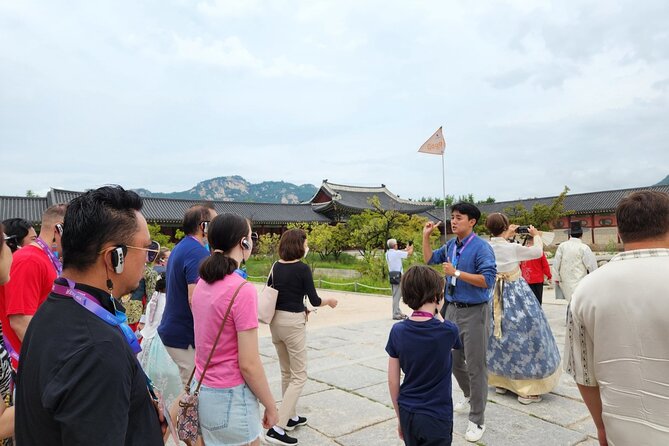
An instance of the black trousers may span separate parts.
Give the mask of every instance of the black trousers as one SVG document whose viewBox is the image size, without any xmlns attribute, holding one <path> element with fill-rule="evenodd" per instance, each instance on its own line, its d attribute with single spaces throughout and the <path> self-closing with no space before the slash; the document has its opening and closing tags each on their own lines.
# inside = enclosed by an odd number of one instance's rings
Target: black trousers
<svg viewBox="0 0 669 446">
<path fill-rule="evenodd" d="M 439 419 L 428 415 L 410 412 L 400 407 L 400 422 L 406 446 L 451 446 L 452 442 L 452 438 L 453 422 Z"/>
<path fill-rule="evenodd" d="M 542 305 L 543 285 L 543 283 L 535 283 L 533 284 L 529 284 L 530 287 L 541 305 Z"/>
</svg>

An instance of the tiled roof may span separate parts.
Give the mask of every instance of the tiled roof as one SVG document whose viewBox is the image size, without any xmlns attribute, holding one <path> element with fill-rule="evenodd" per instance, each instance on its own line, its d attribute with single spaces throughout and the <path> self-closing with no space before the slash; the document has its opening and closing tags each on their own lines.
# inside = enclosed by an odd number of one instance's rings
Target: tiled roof
<svg viewBox="0 0 669 446">
<path fill-rule="evenodd" d="M 392 193 L 383 185 L 380 187 L 364 187 L 341 185 L 331 183 L 324 181 L 321 187 L 332 199 L 331 203 L 336 203 L 336 208 L 358 211 L 366 209 L 373 209 L 368 200 L 374 196 L 378 197 L 381 207 L 385 210 L 396 210 L 401 212 L 410 214 L 422 212 L 434 208 L 433 204 L 420 203 L 402 199 Z M 314 210 L 321 212 L 325 212 L 333 210 L 333 206 L 327 203 L 314 203 Z"/>
<path fill-rule="evenodd" d="M 278 224 L 302 222 L 331 222 L 329 218 L 314 211 L 310 204 L 249 203 L 244 202 L 212 201 L 218 213 L 229 212 L 236 213 L 251 220 L 257 224 Z M 0 197 L 0 216 L 4 219 L 14 217 L 26 218 L 33 222 L 39 222 L 43 212 L 48 206 L 59 203 L 67 203 L 83 193 L 81 192 L 51 189 L 45 198 L 9 197 Z M 143 214 L 148 221 L 166 224 L 181 224 L 185 211 L 192 206 L 202 202 L 198 200 L 192 200 L 157 198 L 143 198 Z"/>
<path fill-rule="evenodd" d="M 0 198 L 0 222 L 10 218 L 22 218 L 34 224 L 41 222 L 41 216 L 48 206 L 47 198 L 37 197 L 38 198 L 28 197 L 11 197 L 5 196 Z"/>
<path fill-rule="evenodd" d="M 614 212 L 620 200 L 631 193 L 643 190 L 655 190 L 669 193 L 669 185 L 661 186 L 644 187 L 614 190 L 567 195 L 564 202 L 564 209 L 567 211 L 572 211 L 576 214 L 605 213 L 610 213 Z M 531 210 L 534 205 L 539 204 L 551 205 L 556 196 L 540 198 L 500 202 L 489 204 L 477 204 L 480 210 L 487 214 L 495 212 L 503 212 L 507 208 L 520 205 L 529 210 Z"/>
</svg>

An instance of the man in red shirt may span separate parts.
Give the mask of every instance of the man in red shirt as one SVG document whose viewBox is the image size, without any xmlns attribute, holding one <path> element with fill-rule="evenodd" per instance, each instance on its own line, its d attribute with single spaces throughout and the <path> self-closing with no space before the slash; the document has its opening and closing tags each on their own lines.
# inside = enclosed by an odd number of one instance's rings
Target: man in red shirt
<svg viewBox="0 0 669 446">
<path fill-rule="evenodd" d="M 551 270 L 544 253 L 541 258 L 521 262 L 521 269 L 523 278 L 526 280 L 541 305 L 543 292 L 544 276 L 548 278 L 549 282 L 552 279 Z M 527 246 L 533 246 L 533 241 L 530 237 L 527 241 Z"/>
<path fill-rule="evenodd" d="M 60 273 L 60 262 L 57 258 L 61 251 L 62 226 L 67 204 L 58 204 L 47 209 L 42 216 L 40 233 L 37 239 L 33 242 L 16 251 L 14 255 L 10 273 L 12 280 L 0 288 L 0 314 L 6 346 L 12 357 L 12 363 L 14 367 L 18 367 L 18 356 L 27 327 L 32 317 L 51 291 L 53 283 Z"/>
</svg>

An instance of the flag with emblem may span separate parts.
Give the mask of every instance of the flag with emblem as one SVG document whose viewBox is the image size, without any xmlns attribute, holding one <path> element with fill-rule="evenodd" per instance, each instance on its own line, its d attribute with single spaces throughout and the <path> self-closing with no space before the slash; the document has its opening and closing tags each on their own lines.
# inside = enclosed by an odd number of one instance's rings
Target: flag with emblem
<svg viewBox="0 0 669 446">
<path fill-rule="evenodd" d="M 430 154 L 443 155 L 445 148 L 446 144 L 443 135 L 442 130 L 442 126 L 419 148 L 418 152 L 426 153 Z"/>
</svg>

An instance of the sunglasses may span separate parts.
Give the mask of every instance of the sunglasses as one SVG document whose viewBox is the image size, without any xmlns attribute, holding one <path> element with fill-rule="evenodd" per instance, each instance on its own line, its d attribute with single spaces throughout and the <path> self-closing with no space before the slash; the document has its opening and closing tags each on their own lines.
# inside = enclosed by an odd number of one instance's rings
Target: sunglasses
<svg viewBox="0 0 669 446">
<path fill-rule="evenodd" d="M 156 241 L 151 241 L 149 246 L 145 248 L 143 247 L 138 247 L 127 245 L 123 245 L 127 248 L 132 249 L 142 250 L 147 252 L 147 261 L 152 264 L 156 259 L 160 251 L 160 244 Z"/>
</svg>

